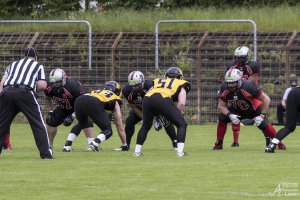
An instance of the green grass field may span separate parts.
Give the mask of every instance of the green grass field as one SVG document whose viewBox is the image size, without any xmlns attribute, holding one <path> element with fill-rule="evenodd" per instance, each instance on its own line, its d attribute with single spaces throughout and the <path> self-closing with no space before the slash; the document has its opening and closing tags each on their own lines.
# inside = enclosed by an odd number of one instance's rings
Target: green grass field
<svg viewBox="0 0 300 200">
<path fill-rule="evenodd" d="M 300 136 L 299 129 L 286 139 L 287 151 L 278 151 L 274 154 L 265 154 L 264 149 L 265 142 L 261 132 L 255 127 L 241 127 L 240 148 L 231 148 L 232 134 L 229 127 L 224 144 L 224 151 L 211 151 L 216 135 L 216 125 L 192 125 L 188 127 L 186 150 L 189 156 L 182 158 L 177 158 L 169 140 L 163 130 L 156 134 L 152 129 L 143 148 L 144 157 L 136 158 L 131 155 L 135 145 L 135 135 L 130 152 L 116 152 L 112 149 L 121 145 L 116 130 L 109 140 L 102 144 L 102 152 L 86 152 L 86 140 L 82 133 L 74 143 L 74 151 L 70 153 L 61 152 L 69 128 L 60 127 L 54 146 L 54 160 L 40 160 L 29 125 L 19 125 L 15 124 L 11 126 L 13 150 L 9 152 L 3 151 L 0 157 L 0 199 L 11 200 L 32 200 L 53 199 L 58 200 L 73 199 L 120 199 L 124 200 L 147 199 L 182 199 L 186 200 L 197 199 L 221 200 L 226 199 L 234 200 L 239 199 L 300 199 L 300 190 L 297 185 L 300 181 L 299 160 L 300 146 L 299 147 Z M 277 186 L 282 183 L 289 183 L 296 184 L 296 192 L 272 196 Z"/>
</svg>

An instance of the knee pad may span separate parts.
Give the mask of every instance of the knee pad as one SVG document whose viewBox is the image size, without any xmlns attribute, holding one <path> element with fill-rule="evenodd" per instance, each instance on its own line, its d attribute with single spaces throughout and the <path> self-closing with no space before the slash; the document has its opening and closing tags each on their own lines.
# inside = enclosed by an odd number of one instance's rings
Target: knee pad
<svg viewBox="0 0 300 200">
<path fill-rule="evenodd" d="M 110 138 L 111 137 L 113 133 L 112 134 L 112 130 L 105 130 L 101 132 L 101 133 L 105 135 L 106 140 Z"/>
<path fill-rule="evenodd" d="M 183 127 L 186 128 L 187 128 L 187 122 L 185 120 L 182 124 Z"/>
<path fill-rule="evenodd" d="M 89 121 L 86 128 L 90 128 L 94 127 L 93 124 L 93 122 Z"/>
<path fill-rule="evenodd" d="M 218 117 L 218 121 L 220 121 L 227 124 L 227 123 L 231 122 L 230 118 L 227 116 L 223 114 L 219 114 Z"/>
<path fill-rule="evenodd" d="M 46 124 L 52 127 L 56 127 L 60 125 L 62 122 L 58 122 L 55 118 L 55 115 L 53 111 L 50 111 L 47 116 L 46 119 Z"/>
<path fill-rule="evenodd" d="M 268 125 L 269 124 L 265 121 L 267 120 L 263 120 L 259 126 L 257 127 L 261 130 L 264 130 Z"/>
</svg>

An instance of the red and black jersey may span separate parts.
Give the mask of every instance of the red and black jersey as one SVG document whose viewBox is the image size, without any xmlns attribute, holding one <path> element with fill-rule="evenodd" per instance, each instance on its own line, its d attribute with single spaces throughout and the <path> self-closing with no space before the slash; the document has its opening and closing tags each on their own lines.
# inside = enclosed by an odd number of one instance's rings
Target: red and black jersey
<svg viewBox="0 0 300 200">
<path fill-rule="evenodd" d="M 227 72 L 230 69 L 239 69 L 242 73 L 243 71 L 243 80 L 247 80 L 249 77 L 250 76 L 257 73 L 258 75 L 260 72 L 260 64 L 258 62 L 254 61 L 250 61 L 245 65 L 241 66 L 235 63 L 230 63 L 232 64 L 227 65 Z"/>
<path fill-rule="evenodd" d="M 85 91 L 83 87 L 80 82 L 72 78 L 67 77 L 65 85 L 59 88 L 55 87 L 52 87 L 48 82 L 48 86 L 47 88 L 44 92 L 46 96 L 50 97 L 55 103 L 63 109 L 69 110 L 73 110 L 74 109 L 74 105 L 75 99 L 85 93 Z"/>
<path fill-rule="evenodd" d="M 242 80 L 242 84 L 240 88 L 235 91 L 229 91 L 226 86 L 226 85 L 225 81 L 221 86 L 220 97 L 222 101 L 227 102 L 228 108 L 234 112 L 236 114 L 243 116 L 247 115 L 256 111 L 258 107 L 262 104 L 262 102 L 258 100 L 259 96 L 263 93 L 260 89 L 256 84 L 251 81 L 247 80 Z"/>
<path fill-rule="evenodd" d="M 138 107 L 138 108 L 142 110 L 142 101 L 145 95 L 149 89 L 153 86 L 153 82 L 150 80 L 145 80 L 144 87 L 138 91 L 132 91 L 128 83 L 122 88 L 122 93 L 124 97 L 125 97 L 129 104 L 133 104 Z"/>
</svg>

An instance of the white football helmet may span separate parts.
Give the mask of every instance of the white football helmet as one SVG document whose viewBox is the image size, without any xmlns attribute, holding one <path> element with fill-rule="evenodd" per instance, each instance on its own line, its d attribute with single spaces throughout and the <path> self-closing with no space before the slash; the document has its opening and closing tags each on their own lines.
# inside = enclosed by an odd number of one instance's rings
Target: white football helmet
<svg viewBox="0 0 300 200">
<path fill-rule="evenodd" d="M 66 83 L 66 74 L 62 69 L 56 68 L 58 69 L 54 69 L 50 72 L 49 76 L 49 80 L 50 84 L 58 83 L 62 83 L 61 84 L 63 87 Z"/>
<path fill-rule="evenodd" d="M 234 58 L 235 62 L 236 62 L 243 65 L 248 63 L 250 60 L 250 49 L 248 47 L 244 46 L 239 46 L 239 47 L 235 49 L 234 54 Z"/>
<path fill-rule="evenodd" d="M 131 88 L 135 87 L 142 88 L 143 88 L 145 81 L 145 79 L 143 73 L 139 71 L 134 71 L 130 73 L 128 77 L 128 83 Z"/>
<path fill-rule="evenodd" d="M 225 75 L 225 79 L 226 85 L 229 90 L 235 90 L 240 88 L 242 84 L 242 75 L 243 75 L 241 71 L 237 69 L 231 69 L 227 71 Z M 232 85 L 231 83 L 235 83 L 236 81 L 236 85 Z"/>
</svg>

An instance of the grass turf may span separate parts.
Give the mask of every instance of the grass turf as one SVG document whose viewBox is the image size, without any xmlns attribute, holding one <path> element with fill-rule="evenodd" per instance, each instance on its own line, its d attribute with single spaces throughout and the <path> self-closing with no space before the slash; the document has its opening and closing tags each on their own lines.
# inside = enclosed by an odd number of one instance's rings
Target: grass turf
<svg viewBox="0 0 300 200">
<path fill-rule="evenodd" d="M 73 146 L 75 150 L 69 154 L 61 152 L 69 127 L 59 127 L 59 131 L 55 139 L 54 150 L 55 160 L 41 160 L 34 142 L 30 127 L 26 125 L 13 124 L 11 130 L 12 152 L 3 151 L 0 157 L 0 199 L 10 200 L 14 199 L 30 200 L 53 199 L 57 200 L 64 199 L 128 199 L 132 200 L 137 199 L 208 199 L 212 200 L 235 199 L 299 199 L 300 193 L 298 186 L 300 175 L 299 167 L 300 163 L 298 142 L 300 138 L 299 129 L 286 139 L 287 151 L 278 151 L 274 154 L 265 154 L 264 149 L 265 142 L 261 132 L 254 126 L 244 126 L 241 130 L 239 148 L 231 148 L 232 134 L 229 126 L 222 151 L 211 151 L 216 135 L 216 125 L 189 125 L 185 149 L 189 156 L 182 158 L 177 158 L 170 141 L 162 129 L 158 134 L 151 129 L 143 149 L 144 156 L 139 158 L 132 157 L 135 144 L 136 132 L 133 138 L 133 143 L 129 152 L 117 152 L 112 150 L 120 145 L 120 141 L 115 130 L 113 136 L 101 145 L 103 150 L 99 153 L 85 151 L 87 142 L 83 134 L 78 137 Z M 291 194 L 271 196 L 280 183 L 296 183 L 297 191 Z"/>
</svg>

